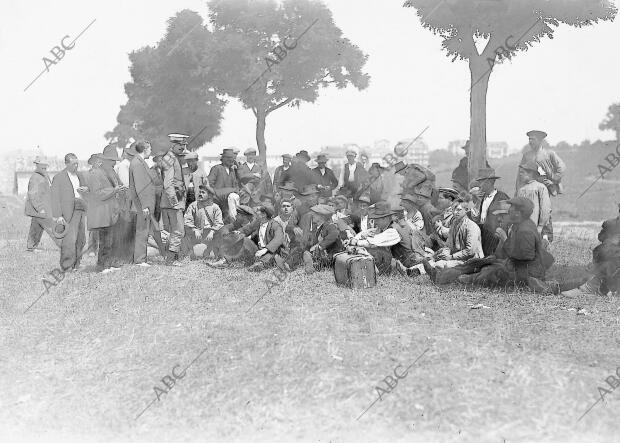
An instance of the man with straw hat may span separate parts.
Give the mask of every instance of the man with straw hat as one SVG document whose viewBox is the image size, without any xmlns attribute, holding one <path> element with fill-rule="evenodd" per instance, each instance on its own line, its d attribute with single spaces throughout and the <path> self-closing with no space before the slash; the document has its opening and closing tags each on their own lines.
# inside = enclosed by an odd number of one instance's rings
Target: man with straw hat
<svg viewBox="0 0 620 443">
<path fill-rule="evenodd" d="M 52 218 L 51 187 L 51 181 L 47 173 L 48 162 L 38 156 L 34 159 L 35 170 L 29 180 L 27 197 L 25 207 L 25 215 L 31 218 L 31 224 L 27 239 L 27 251 L 32 252 L 37 252 L 41 250 L 37 247 L 40 243 L 43 231 L 47 232 L 50 237 L 60 249 L 61 243 L 53 234 L 54 224 Z"/>
</svg>

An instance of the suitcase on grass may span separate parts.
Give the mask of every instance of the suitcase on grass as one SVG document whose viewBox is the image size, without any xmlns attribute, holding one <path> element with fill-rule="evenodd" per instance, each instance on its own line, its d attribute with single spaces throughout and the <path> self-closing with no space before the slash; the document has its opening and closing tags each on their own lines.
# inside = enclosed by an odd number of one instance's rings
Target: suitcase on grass
<svg viewBox="0 0 620 443">
<path fill-rule="evenodd" d="M 370 288 L 376 286 L 376 270 L 373 256 L 358 254 L 353 254 L 346 252 L 341 252 L 334 255 L 335 262 L 334 267 L 334 273 L 336 284 L 346 286 L 352 289 L 361 289 Z"/>
</svg>

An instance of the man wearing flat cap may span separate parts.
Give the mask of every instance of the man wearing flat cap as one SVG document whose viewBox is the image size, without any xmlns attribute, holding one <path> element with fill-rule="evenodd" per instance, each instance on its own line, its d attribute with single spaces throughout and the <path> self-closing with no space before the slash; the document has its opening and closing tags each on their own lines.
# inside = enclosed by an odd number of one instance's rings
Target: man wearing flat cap
<svg viewBox="0 0 620 443">
<path fill-rule="evenodd" d="M 210 184 L 214 190 L 216 196 L 215 201 L 226 216 L 227 213 L 230 220 L 235 220 L 237 215 L 237 208 L 240 204 L 239 190 L 240 186 L 237 173 L 236 156 L 231 148 L 225 148 L 220 156 L 221 163 L 212 167 L 209 173 L 208 179 Z"/>
<path fill-rule="evenodd" d="M 502 191 L 497 189 L 495 185 L 496 181 L 500 177 L 496 175 L 494 168 L 481 168 L 478 172 L 477 176 L 474 180 L 480 189 L 477 197 L 479 201 L 477 211 L 478 215 L 475 220 L 478 224 L 481 230 L 483 251 L 485 256 L 493 254 L 497 246 L 498 242 L 495 232 L 498 225 L 498 218 L 491 213 L 499 207 L 500 201 L 508 200 L 509 196 Z"/>
<path fill-rule="evenodd" d="M 327 156 L 324 154 L 319 154 L 316 159 L 317 167 L 312 170 L 317 176 L 317 187 L 320 192 L 319 196 L 325 198 L 330 198 L 338 184 L 338 180 L 335 176 L 333 170 L 327 167 Z"/>
<path fill-rule="evenodd" d="M 239 231 L 243 236 L 256 238 L 258 249 L 255 253 L 255 262 L 247 270 L 251 272 L 259 272 L 263 270 L 274 263 L 274 258 L 280 254 L 284 244 L 284 232 L 280 223 L 274 220 L 275 212 L 274 208 L 268 205 L 264 205 L 256 208 L 253 222 L 245 226 Z"/>
<path fill-rule="evenodd" d="M 548 188 L 537 180 L 539 178 L 538 165 L 534 161 L 529 161 L 519 165 L 519 180 L 524 184 L 517 190 L 517 197 L 523 197 L 531 201 L 533 205 L 533 209 L 530 217 L 537 227 L 539 233 L 543 234 L 543 230 L 549 222 L 551 215 L 551 202 L 548 191 Z"/>
<path fill-rule="evenodd" d="M 284 184 L 282 180 L 282 176 L 283 172 L 288 170 L 291 164 L 292 160 L 292 156 L 289 154 L 282 154 L 282 164 L 275 169 L 273 179 L 273 187 L 276 193 L 278 192 L 278 188 Z"/>
<path fill-rule="evenodd" d="M 266 167 L 258 163 L 257 162 L 257 150 L 254 148 L 249 148 L 243 153 L 247 161 L 239 166 L 238 171 L 239 176 L 244 175 L 253 175 L 258 181 L 258 191 L 260 195 L 271 193 L 273 189 L 270 175 Z"/>
<path fill-rule="evenodd" d="M 163 170 L 163 191 L 161 199 L 161 206 L 164 229 L 169 232 L 168 245 L 168 249 L 165 264 L 173 266 L 180 266 L 178 260 L 182 238 L 184 234 L 184 218 L 183 213 L 185 209 L 186 194 L 187 192 L 183 175 L 182 166 L 183 158 L 188 152 L 186 149 L 188 136 L 181 134 L 168 134 L 169 138 L 172 145 L 168 151 L 162 158 L 160 162 Z"/>
<path fill-rule="evenodd" d="M 205 186 L 208 191 L 213 193 L 214 191 L 209 183 L 208 176 L 199 164 L 199 155 L 195 152 L 189 152 L 184 157 L 185 166 L 183 168 L 183 174 L 187 191 L 186 204 L 186 209 L 192 202 L 196 201 L 196 193 L 200 186 Z"/>
<path fill-rule="evenodd" d="M 347 163 L 345 163 L 341 171 L 338 183 L 338 189 L 345 189 L 353 196 L 362 189 L 362 185 L 368 177 L 368 173 L 364 168 L 361 162 L 356 162 L 357 153 L 351 149 L 346 152 Z"/>
<path fill-rule="evenodd" d="M 395 213 L 390 204 L 386 201 L 381 201 L 374 204 L 369 211 L 368 218 L 373 222 L 374 227 L 356 234 L 354 238 L 350 239 L 350 245 L 364 247 L 374 257 L 376 266 L 379 274 L 390 274 L 392 267 L 392 258 L 391 247 L 401 242 L 401 237 L 397 230 L 391 225 L 393 221 L 392 217 Z"/>
<path fill-rule="evenodd" d="M 35 170 L 29 180 L 27 197 L 25 207 L 25 215 L 32 218 L 27 240 L 27 251 L 32 252 L 40 251 L 37 247 L 40 243 L 43 231 L 47 232 L 50 237 L 60 249 L 62 242 L 53 235 L 54 223 L 52 219 L 51 182 L 47 173 L 48 163 L 40 157 L 36 157 L 34 161 L 35 166 Z"/>
<path fill-rule="evenodd" d="M 543 142 L 547 135 L 544 131 L 536 130 L 532 130 L 527 133 L 529 144 L 523 151 L 523 155 L 520 164 L 531 163 L 535 163 L 538 167 L 539 176 L 537 180 L 544 184 L 547 188 L 550 196 L 555 196 L 562 193 L 563 190 L 562 179 L 566 171 L 566 167 L 564 163 L 557 153 L 545 146 Z M 551 216 L 544 228 L 543 237 L 551 241 L 553 240 L 553 232 Z M 516 190 L 515 195 L 517 195 L 519 190 L 526 183 L 517 174 Z"/>
<path fill-rule="evenodd" d="M 312 227 L 310 231 L 309 241 L 303 254 L 303 260 L 306 273 L 312 273 L 316 270 L 321 270 L 334 266 L 334 254 L 343 251 L 343 245 L 340 236 L 340 232 L 336 224 L 332 222 L 332 218 L 334 211 L 330 205 L 319 204 L 311 207 L 312 221 Z"/>
</svg>

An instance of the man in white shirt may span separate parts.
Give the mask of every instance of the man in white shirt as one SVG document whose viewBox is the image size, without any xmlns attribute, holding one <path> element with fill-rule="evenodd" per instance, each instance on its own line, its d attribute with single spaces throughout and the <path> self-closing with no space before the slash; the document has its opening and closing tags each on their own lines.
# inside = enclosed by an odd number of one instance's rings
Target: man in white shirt
<svg viewBox="0 0 620 443">
<path fill-rule="evenodd" d="M 215 233 L 224 226 L 222 212 L 218 205 L 213 202 L 214 195 L 207 190 L 206 186 L 200 185 L 198 189 L 197 200 L 191 203 L 188 207 L 184 215 L 185 235 L 183 241 L 184 245 L 182 249 L 186 252 L 192 251 L 189 257 L 194 258 L 198 255 L 202 255 L 203 258 L 208 258 L 212 249 L 212 243 Z M 199 244 L 207 245 L 205 251 L 201 254 L 197 254 L 196 249 L 193 247 Z"/>
<path fill-rule="evenodd" d="M 492 213 L 500 207 L 500 201 L 508 200 L 509 196 L 505 193 L 496 189 L 495 184 L 496 180 L 500 178 L 495 173 L 494 169 L 490 168 L 483 168 L 479 170 L 478 176 L 475 181 L 479 186 L 479 192 L 478 197 L 482 200 L 479 207 L 479 218 L 478 223 L 481 231 L 483 252 L 485 256 L 493 254 L 497 246 L 499 241 L 495 233 L 499 223 L 498 217 Z"/>
<path fill-rule="evenodd" d="M 361 190 L 362 183 L 366 180 L 369 174 L 363 167 L 362 163 L 354 161 L 357 155 L 355 151 L 350 150 L 346 152 L 347 161 L 341 170 L 338 185 L 338 189 L 346 189 L 349 195 L 353 197 L 357 192 Z"/>
</svg>

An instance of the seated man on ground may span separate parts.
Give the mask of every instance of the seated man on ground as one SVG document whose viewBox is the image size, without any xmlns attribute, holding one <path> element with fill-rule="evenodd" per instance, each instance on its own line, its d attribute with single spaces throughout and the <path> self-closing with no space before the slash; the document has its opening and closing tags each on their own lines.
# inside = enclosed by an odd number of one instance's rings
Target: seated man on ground
<svg viewBox="0 0 620 443">
<path fill-rule="evenodd" d="M 405 219 L 404 208 L 400 207 L 393 208 L 394 214 L 392 217 L 392 227 L 398 232 L 401 239 L 400 242 L 391 247 L 391 252 L 395 260 L 396 269 L 404 275 L 414 276 L 426 273 L 422 264 L 423 260 L 432 257 L 432 252 L 427 251 L 425 248 L 430 247 L 430 240 L 420 230 L 412 229 Z"/>
<path fill-rule="evenodd" d="M 451 268 L 463 263 L 472 258 L 481 258 L 484 256 L 482 250 L 480 229 L 476 223 L 469 219 L 466 215 L 467 208 L 464 202 L 458 200 L 452 205 L 453 215 L 453 220 L 450 228 L 447 242 L 445 247 L 435 252 L 433 260 L 424 260 L 424 267 L 434 283 L 437 273 L 436 269 Z"/>
<path fill-rule="evenodd" d="M 253 222 L 243 227 L 239 232 L 245 236 L 256 237 L 258 249 L 255 253 L 255 262 L 247 270 L 253 272 L 258 272 L 273 264 L 274 258 L 279 255 L 284 245 L 284 232 L 280 223 L 274 219 L 275 211 L 273 207 L 269 206 L 258 206 L 255 211 L 255 217 Z"/>
<path fill-rule="evenodd" d="M 331 206 L 319 204 L 312 207 L 311 211 L 313 219 L 313 225 L 317 227 L 313 230 L 308 249 L 303 252 L 303 259 L 306 273 L 311 273 L 315 271 L 333 267 L 334 265 L 334 254 L 343 251 L 343 246 L 338 227 L 332 222 L 333 210 Z"/>
<path fill-rule="evenodd" d="M 184 217 L 185 235 L 183 239 L 182 251 L 190 254 L 191 259 L 196 257 L 194 246 L 201 244 L 205 245 L 204 252 L 200 255 L 204 258 L 208 258 L 212 250 L 212 243 L 215 233 L 224 226 L 222 217 L 222 213 L 218 205 L 213 202 L 214 194 L 208 190 L 205 185 L 199 185 L 196 196 L 197 200 L 191 203 L 186 210 Z"/>
<path fill-rule="evenodd" d="M 392 258 L 391 247 L 401 242 L 401 238 L 398 232 L 392 225 L 392 216 L 394 212 L 391 208 L 388 202 L 382 201 L 376 203 L 369 213 L 368 218 L 374 222 L 374 227 L 356 234 L 350 241 L 349 245 L 364 247 L 374 257 L 376 266 L 379 274 L 390 274 L 392 267 Z"/>
<path fill-rule="evenodd" d="M 435 232 L 430 235 L 431 245 L 438 249 L 445 246 L 445 242 L 447 241 L 450 227 L 453 216 L 453 210 L 452 206 L 459 196 L 458 192 L 456 190 L 449 188 L 439 188 L 438 197 L 438 204 L 437 209 L 441 211 L 441 213 L 433 217 L 433 224 Z"/>
<path fill-rule="evenodd" d="M 254 210 L 246 205 L 241 205 L 237 207 L 237 216 L 234 221 L 224 226 L 215 232 L 212 242 L 212 248 L 217 261 L 208 264 L 216 268 L 222 268 L 229 267 L 234 261 L 241 261 L 248 266 L 254 262 L 254 255 L 258 248 L 254 242 L 240 233 L 240 229 L 252 222 L 254 215 Z"/>
</svg>

